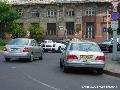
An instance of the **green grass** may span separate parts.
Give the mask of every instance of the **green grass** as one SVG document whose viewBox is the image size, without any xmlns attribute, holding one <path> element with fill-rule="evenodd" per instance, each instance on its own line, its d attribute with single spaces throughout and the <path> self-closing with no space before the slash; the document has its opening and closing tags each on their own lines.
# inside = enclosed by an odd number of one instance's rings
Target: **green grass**
<svg viewBox="0 0 120 90">
<path fill-rule="evenodd" d="M 3 50 L 3 47 L 5 46 L 0 46 L 0 50 Z"/>
</svg>

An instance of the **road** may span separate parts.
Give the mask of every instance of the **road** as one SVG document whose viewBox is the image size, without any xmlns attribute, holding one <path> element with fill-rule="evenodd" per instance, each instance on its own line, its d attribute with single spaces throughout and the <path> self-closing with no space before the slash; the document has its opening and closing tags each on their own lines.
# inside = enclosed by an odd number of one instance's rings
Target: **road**
<svg viewBox="0 0 120 90">
<path fill-rule="evenodd" d="M 1 54 L 0 59 L 0 90 L 80 90 L 83 88 L 92 88 L 93 86 L 99 89 L 104 88 L 101 90 L 106 90 L 107 87 L 108 89 L 108 86 L 114 86 L 115 90 L 120 90 L 120 78 L 115 77 L 103 74 L 104 75 L 97 75 L 90 71 L 72 70 L 71 71 L 70 73 L 64 73 L 60 70 L 59 65 L 59 63 L 60 53 L 46 53 L 44 54 L 44 58 L 42 61 L 38 60 L 31 62 L 23 62 L 17 61 L 9 62 L 5 62 L 3 57 Z M 112 89 L 109 90 L 113 90 L 113 87 Z M 87 87 L 88 86 L 90 87 Z"/>
</svg>

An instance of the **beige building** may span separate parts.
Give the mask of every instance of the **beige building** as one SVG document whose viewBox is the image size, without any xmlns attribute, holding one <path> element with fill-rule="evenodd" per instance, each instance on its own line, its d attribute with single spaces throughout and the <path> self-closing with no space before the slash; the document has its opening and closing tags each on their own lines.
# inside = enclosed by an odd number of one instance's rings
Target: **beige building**
<svg viewBox="0 0 120 90">
<path fill-rule="evenodd" d="M 106 20 L 106 19 L 108 15 L 108 19 L 110 14 L 106 13 L 110 11 L 111 3 L 107 0 L 76 0 L 66 1 L 68 0 L 56 1 L 55 0 L 51 2 L 43 2 L 45 3 L 35 2 L 17 3 L 13 4 L 13 5 L 22 17 L 21 19 L 17 20 L 17 23 L 19 23 L 25 27 L 26 27 L 31 24 L 37 24 L 42 26 L 47 31 L 46 36 L 46 38 L 53 39 L 60 39 L 68 37 L 66 38 L 71 38 L 75 37 L 80 39 L 83 38 L 100 41 L 107 38 L 107 35 L 103 30 L 104 27 L 107 27 L 107 21 L 109 25 L 111 20 Z"/>
</svg>

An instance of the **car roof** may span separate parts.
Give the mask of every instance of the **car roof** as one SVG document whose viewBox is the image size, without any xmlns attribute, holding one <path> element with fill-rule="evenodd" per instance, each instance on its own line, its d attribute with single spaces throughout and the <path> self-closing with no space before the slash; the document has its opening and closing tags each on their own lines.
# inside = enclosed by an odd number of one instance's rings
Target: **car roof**
<svg viewBox="0 0 120 90">
<path fill-rule="evenodd" d="M 35 40 L 35 39 L 23 38 L 13 38 L 16 39 L 24 39 L 31 40 Z"/>
<path fill-rule="evenodd" d="M 74 40 L 76 41 L 73 40 L 69 42 L 72 43 L 88 43 L 97 44 L 97 43 L 92 41 L 86 40 Z"/>
</svg>

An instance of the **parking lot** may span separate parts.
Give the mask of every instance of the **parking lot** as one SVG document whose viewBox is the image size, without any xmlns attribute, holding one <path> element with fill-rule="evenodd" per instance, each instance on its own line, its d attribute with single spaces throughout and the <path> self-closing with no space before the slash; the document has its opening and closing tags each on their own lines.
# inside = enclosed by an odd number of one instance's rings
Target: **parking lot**
<svg viewBox="0 0 120 90">
<path fill-rule="evenodd" d="M 31 62 L 23 62 L 19 61 L 5 62 L 4 58 L 1 54 L 0 59 L 0 90 L 79 90 L 85 87 L 86 86 L 94 86 L 115 86 L 116 90 L 120 88 L 119 86 L 120 84 L 120 78 L 118 78 L 104 74 L 102 75 L 96 75 L 94 72 L 86 70 L 72 70 L 68 73 L 64 73 L 60 70 L 59 63 L 60 53 L 54 53 L 48 52 L 50 53 L 46 53 L 43 55 L 43 59 L 42 61 L 38 60 Z M 99 88 L 101 87 L 97 87 Z"/>
</svg>

